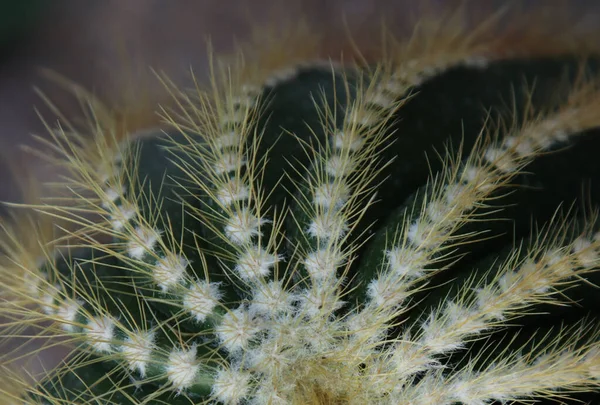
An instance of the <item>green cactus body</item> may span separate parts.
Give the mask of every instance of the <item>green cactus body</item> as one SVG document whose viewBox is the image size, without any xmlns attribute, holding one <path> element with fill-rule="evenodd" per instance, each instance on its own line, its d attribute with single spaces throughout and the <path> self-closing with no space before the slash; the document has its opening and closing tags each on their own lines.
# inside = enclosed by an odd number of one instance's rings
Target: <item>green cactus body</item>
<svg viewBox="0 0 600 405">
<path fill-rule="evenodd" d="M 67 404 L 351 404 L 472 405 L 536 399 L 585 399 L 580 392 L 593 392 L 600 384 L 600 347 L 597 329 L 599 301 L 593 286 L 600 257 L 596 210 L 556 210 L 578 198 L 579 185 L 599 175 L 600 92 L 595 82 L 584 77 L 597 70 L 596 62 L 568 56 L 498 60 L 469 52 L 456 58 L 431 55 L 368 66 L 303 65 L 263 80 L 242 82 L 236 65 L 228 66 L 223 80 L 215 73 L 210 88 L 188 92 L 172 89 L 175 107 L 161 109 L 166 129 L 114 143 L 116 131 L 106 123 L 92 122 L 95 159 L 89 159 L 89 144 L 62 130 L 56 138 L 70 174 L 78 205 L 40 205 L 40 212 L 78 226 L 37 254 L 46 260 L 32 266 L 34 254 L 5 243 L 20 276 L 8 284 L 19 300 L 4 305 L 2 313 L 10 319 L 51 320 L 44 330 L 62 333 L 74 347 L 70 360 L 12 398 L 14 403 Z M 585 197 L 593 208 L 600 198 L 596 186 Z"/>
</svg>

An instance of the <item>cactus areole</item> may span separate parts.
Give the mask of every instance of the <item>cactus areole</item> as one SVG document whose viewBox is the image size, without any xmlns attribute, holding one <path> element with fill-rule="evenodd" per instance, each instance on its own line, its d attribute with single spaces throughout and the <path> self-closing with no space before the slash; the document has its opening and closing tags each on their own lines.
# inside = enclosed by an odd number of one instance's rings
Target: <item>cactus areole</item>
<svg viewBox="0 0 600 405">
<path fill-rule="evenodd" d="M 44 335 L 59 334 L 72 346 L 72 356 L 31 384 L 7 369 L 7 379 L 23 386 L 12 398 L 14 404 L 345 404 L 476 405 L 536 400 L 595 401 L 600 378 L 599 307 L 596 270 L 600 262 L 597 210 L 600 168 L 600 88 L 594 78 L 597 61 L 573 56 L 494 58 L 467 47 L 463 54 L 448 54 L 439 49 L 371 65 L 303 64 L 253 76 L 234 63 L 213 70 L 209 87 L 180 90 L 164 80 L 174 99 L 170 107 L 157 107 L 164 124 L 143 137 L 118 138 L 116 124 L 95 109 L 87 129 L 64 125 L 53 131 L 56 153 L 70 172 L 65 181 L 72 196 L 36 207 L 40 218 L 7 233 L 5 272 L 12 271 L 8 288 L 16 298 L 3 306 L 3 315 L 17 323 L 43 324 Z M 43 240 L 41 224 L 48 219 L 65 223 L 62 236 Z M 18 237 L 37 238 L 41 243 L 20 243 Z"/>
</svg>

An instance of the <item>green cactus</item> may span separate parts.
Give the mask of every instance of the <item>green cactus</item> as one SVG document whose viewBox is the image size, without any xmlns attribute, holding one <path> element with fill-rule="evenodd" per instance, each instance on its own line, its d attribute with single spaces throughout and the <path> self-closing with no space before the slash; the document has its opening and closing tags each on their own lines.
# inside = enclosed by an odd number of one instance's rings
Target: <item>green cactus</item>
<svg viewBox="0 0 600 405">
<path fill-rule="evenodd" d="M 3 277 L 7 298 L 1 306 L 9 337 L 34 325 L 47 335 L 61 335 L 73 349 L 67 361 L 30 382 L 4 360 L 4 395 L 15 404 L 377 404 L 446 405 L 539 400 L 599 400 L 593 393 L 600 384 L 599 301 L 593 285 L 600 258 L 597 187 L 590 187 L 583 210 L 569 209 L 584 183 L 599 177 L 600 88 L 594 78 L 598 60 L 571 55 L 502 58 L 489 51 L 488 43 L 457 37 L 438 46 L 396 45 L 392 57 L 373 64 L 309 63 L 269 72 L 247 61 L 214 63 L 209 87 L 182 91 L 163 77 L 174 103 L 158 108 L 163 125 L 138 136 L 123 133 L 122 122 L 88 95 L 81 96 L 89 106 L 87 127 L 65 122 L 51 130 L 56 158 L 69 172 L 62 185 L 67 195 L 32 207 L 35 213 L 5 225 Z"/>
</svg>

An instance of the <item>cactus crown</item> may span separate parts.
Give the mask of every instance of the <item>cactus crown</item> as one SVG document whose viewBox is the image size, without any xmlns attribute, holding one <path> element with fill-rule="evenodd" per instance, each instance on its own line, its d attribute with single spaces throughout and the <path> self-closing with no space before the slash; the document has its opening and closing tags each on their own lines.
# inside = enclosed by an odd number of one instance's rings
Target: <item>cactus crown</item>
<svg viewBox="0 0 600 405">
<path fill-rule="evenodd" d="M 595 319 L 576 322 L 564 296 L 593 309 L 594 294 L 577 286 L 597 268 L 600 251 L 596 210 L 559 212 L 555 208 L 572 195 L 573 185 L 597 172 L 594 159 L 581 158 L 596 144 L 592 131 L 600 122 L 600 91 L 589 75 L 595 63 L 567 56 L 502 60 L 489 40 L 457 32 L 392 46 L 389 58 L 374 64 L 303 63 L 319 54 L 307 44 L 297 58 L 258 57 L 214 62 L 209 86 L 183 90 L 161 77 L 173 98 L 170 108 L 161 107 L 162 127 L 133 137 L 115 115 L 87 94 L 79 94 L 88 114 L 83 125 L 63 119 L 58 127 L 49 126 L 56 159 L 68 172 L 61 185 L 69 194 L 31 207 L 42 216 L 22 217 L 12 226 L 5 224 L 3 276 L 8 298 L 1 307 L 11 336 L 42 323 L 40 340 L 58 334 L 73 348 L 70 357 L 56 369 L 31 382 L 5 362 L 5 395 L 15 403 L 66 404 L 173 404 L 212 403 L 237 404 L 482 404 L 544 398 L 566 399 L 570 394 L 596 389 L 600 381 L 600 348 Z M 543 311 L 550 312 L 549 319 L 529 314 Z M 541 227 L 529 226 L 532 214 Z M 441 159 L 425 157 L 437 150 Z"/>
</svg>

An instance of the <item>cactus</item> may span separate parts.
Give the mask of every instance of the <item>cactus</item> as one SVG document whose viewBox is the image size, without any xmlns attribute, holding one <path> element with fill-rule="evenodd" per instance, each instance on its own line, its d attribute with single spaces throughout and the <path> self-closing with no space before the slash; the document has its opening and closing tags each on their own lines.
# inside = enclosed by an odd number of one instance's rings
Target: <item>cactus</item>
<svg viewBox="0 0 600 405">
<path fill-rule="evenodd" d="M 593 284 L 600 257 L 597 187 L 591 187 L 582 210 L 571 206 L 582 184 L 599 174 L 597 127 L 600 123 L 600 88 L 594 77 L 598 60 L 571 53 L 534 57 L 523 54 L 502 55 L 497 39 L 460 32 L 434 37 L 416 35 L 408 43 L 392 42 L 386 58 L 370 64 L 359 58 L 351 63 L 314 62 L 317 50 L 280 58 L 252 57 L 247 48 L 235 58 L 216 58 L 211 65 L 209 85 L 182 90 L 160 75 L 173 101 L 157 108 L 162 122 L 154 129 L 134 132 L 119 115 L 79 89 L 77 93 L 86 111 L 84 123 L 61 119 L 58 127 L 48 124 L 54 161 L 66 169 L 61 196 L 22 207 L 13 221 L 2 225 L 5 337 L 24 334 L 25 328 L 40 328 L 31 340 L 58 336 L 72 348 L 69 357 L 55 369 L 25 377 L 3 358 L 3 394 L 14 404 L 350 404 L 473 405 L 538 400 L 591 400 L 600 383 L 599 302 Z"/>
</svg>

